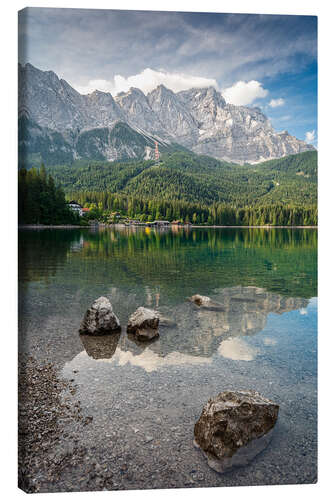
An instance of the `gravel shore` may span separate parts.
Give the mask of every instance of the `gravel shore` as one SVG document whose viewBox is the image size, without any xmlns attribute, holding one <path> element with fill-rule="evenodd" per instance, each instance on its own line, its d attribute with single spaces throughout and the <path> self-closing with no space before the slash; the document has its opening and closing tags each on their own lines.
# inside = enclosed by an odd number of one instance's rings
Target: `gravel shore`
<svg viewBox="0 0 333 500">
<path fill-rule="evenodd" d="M 82 415 L 80 403 L 71 400 L 76 391 L 72 383 L 58 377 L 55 368 L 51 363 L 40 364 L 32 357 L 22 357 L 19 361 L 19 403 L 18 407 L 19 421 L 18 450 L 18 486 L 27 493 L 46 492 L 97 490 L 110 489 L 112 485 L 112 473 L 107 469 L 101 469 L 96 461 L 85 461 L 86 449 L 78 444 L 77 433 L 84 432 L 86 425 L 91 425 L 92 417 Z M 73 432 L 68 433 L 68 422 Z"/>
</svg>

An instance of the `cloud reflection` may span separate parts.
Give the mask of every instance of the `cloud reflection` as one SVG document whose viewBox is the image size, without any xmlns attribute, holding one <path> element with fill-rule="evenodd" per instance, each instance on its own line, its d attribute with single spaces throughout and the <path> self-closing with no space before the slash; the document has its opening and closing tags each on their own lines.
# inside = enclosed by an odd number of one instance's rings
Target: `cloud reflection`
<svg viewBox="0 0 333 500">
<path fill-rule="evenodd" d="M 221 343 L 218 349 L 218 353 L 225 358 L 233 360 L 242 361 L 250 361 L 254 360 L 257 355 L 260 351 L 253 347 L 248 345 L 243 339 L 237 338 L 230 338 L 221 342 Z"/>
<path fill-rule="evenodd" d="M 198 356 L 193 356 L 177 352 L 172 352 L 164 357 L 162 357 L 148 348 L 138 355 L 134 355 L 131 351 L 124 351 L 119 348 L 117 348 L 115 353 L 111 359 L 107 358 L 103 359 L 99 358 L 97 362 L 110 363 L 122 367 L 128 364 L 133 366 L 142 368 L 149 373 L 168 366 L 173 366 L 196 365 L 209 364 L 212 362 L 212 358 L 206 358 Z M 79 365 L 89 359 L 87 354 L 84 350 L 73 359 L 72 364 Z"/>
</svg>

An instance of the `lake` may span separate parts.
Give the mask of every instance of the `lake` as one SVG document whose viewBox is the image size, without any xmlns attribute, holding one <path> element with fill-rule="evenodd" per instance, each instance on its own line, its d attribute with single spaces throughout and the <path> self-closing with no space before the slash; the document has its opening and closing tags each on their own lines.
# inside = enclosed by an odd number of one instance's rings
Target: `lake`
<svg viewBox="0 0 333 500">
<path fill-rule="evenodd" d="M 71 380 L 76 389 L 72 402 L 80 402 L 83 414 L 92 417 L 92 422 L 75 435 L 75 445 L 83 444 L 87 449 L 86 460 L 103 462 L 98 466 L 110 468 L 113 474 L 113 489 L 121 489 L 311 483 L 316 481 L 317 471 L 317 229 L 249 229 L 177 228 L 162 230 L 131 228 L 19 230 L 19 348 L 42 362 L 51 361 L 62 377 Z M 254 389 L 280 404 L 280 412 L 272 442 L 250 465 L 221 475 L 209 468 L 203 454 L 193 446 L 193 427 L 208 399 L 227 389 Z M 78 329 L 86 309 L 101 295 L 109 298 L 122 326 L 122 333 L 96 338 L 78 335 Z M 139 305 L 156 309 L 175 322 L 175 326 L 160 327 L 160 337 L 154 342 L 143 344 L 132 339 L 126 333 L 127 318 Z M 188 301 L 188 297 L 198 292 L 224 304 L 224 311 L 204 311 Z M 69 421 L 66 426 L 75 433 L 75 425 Z"/>
</svg>

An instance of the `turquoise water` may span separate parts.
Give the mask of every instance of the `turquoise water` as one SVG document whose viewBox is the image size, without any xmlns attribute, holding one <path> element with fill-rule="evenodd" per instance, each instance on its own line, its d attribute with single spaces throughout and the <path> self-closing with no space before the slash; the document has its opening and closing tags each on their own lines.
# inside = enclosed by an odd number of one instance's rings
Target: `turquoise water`
<svg viewBox="0 0 333 500">
<path fill-rule="evenodd" d="M 39 359 L 53 361 L 63 376 L 74 380 L 83 411 L 93 417 L 94 425 L 88 426 L 86 434 L 78 437 L 86 446 L 103 451 L 107 463 L 115 469 L 115 489 L 134 488 L 213 486 L 259 484 L 307 483 L 316 481 L 317 426 L 317 340 L 317 231 L 312 229 L 180 229 L 159 231 L 142 228 L 120 229 L 21 230 L 19 239 L 20 261 L 19 276 L 20 349 L 30 353 Z M 207 399 L 229 388 L 254 389 L 280 403 L 280 412 L 274 438 L 269 447 L 248 466 L 222 476 L 209 469 L 206 461 L 192 445 L 193 427 Z M 92 301 L 103 294 L 110 299 L 123 327 L 121 334 L 96 339 L 78 334 L 79 325 L 85 311 Z M 126 336 L 126 323 L 129 315 L 140 305 L 157 309 L 175 322 L 175 327 L 161 327 L 159 339 L 149 344 L 141 344 Z M 197 292 L 224 304 L 224 311 L 203 311 L 186 300 Z M 121 473 L 122 456 L 126 458 L 127 474 Z"/>
</svg>

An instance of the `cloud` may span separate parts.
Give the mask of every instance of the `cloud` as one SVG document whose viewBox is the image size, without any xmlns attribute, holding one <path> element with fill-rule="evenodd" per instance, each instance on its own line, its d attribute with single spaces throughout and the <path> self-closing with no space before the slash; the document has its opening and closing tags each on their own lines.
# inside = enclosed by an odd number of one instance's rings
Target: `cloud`
<svg viewBox="0 0 333 500">
<path fill-rule="evenodd" d="M 316 136 L 315 130 L 310 131 L 306 132 L 305 137 L 305 141 L 308 143 L 310 143 L 314 141 L 315 140 L 315 136 Z"/>
<path fill-rule="evenodd" d="M 114 95 L 120 92 L 126 92 L 132 87 L 136 87 L 140 89 L 146 94 L 161 84 L 176 92 L 192 88 L 196 88 L 212 86 L 218 87 L 217 83 L 215 79 L 188 75 L 180 73 L 173 73 L 161 70 L 159 71 L 147 68 L 137 74 L 127 77 L 117 74 L 110 80 L 98 79 L 89 81 L 88 85 L 73 85 L 80 93 L 85 94 L 89 93 L 97 89 L 105 92 L 109 92 Z"/>
<path fill-rule="evenodd" d="M 279 98 L 277 99 L 271 99 L 270 103 L 269 101 L 269 106 L 273 108 L 279 107 L 284 105 L 285 104 L 285 100 L 283 98 Z"/>
<path fill-rule="evenodd" d="M 264 89 L 261 83 L 255 80 L 252 80 L 247 82 L 243 81 L 239 81 L 234 84 L 230 87 L 222 90 L 222 94 L 228 103 L 238 105 L 247 105 L 252 104 L 255 100 L 263 98 L 267 96 L 268 90 Z"/>
<path fill-rule="evenodd" d="M 240 80 L 246 81 L 257 80 L 287 72 L 300 72 L 316 60 L 316 50 L 317 22 L 314 16 L 290 16 L 171 12 L 70 9 L 28 8 L 20 16 L 19 40 L 27 49 L 20 59 L 21 63 L 28 62 L 41 69 L 54 71 L 65 80 L 82 86 L 92 79 L 108 80 L 116 74 L 126 77 L 140 73 L 145 68 L 165 69 L 165 71 L 208 76 L 217 80 L 219 84 L 228 87 Z"/>
<path fill-rule="evenodd" d="M 74 85 L 74 88 L 80 92 L 82 94 L 87 94 L 92 92 L 95 90 L 99 90 L 105 92 L 109 92 L 110 90 L 110 82 L 106 80 L 102 79 L 97 79 L 95 80 L 90 80 L 86 86 Z"/>
</svg>

